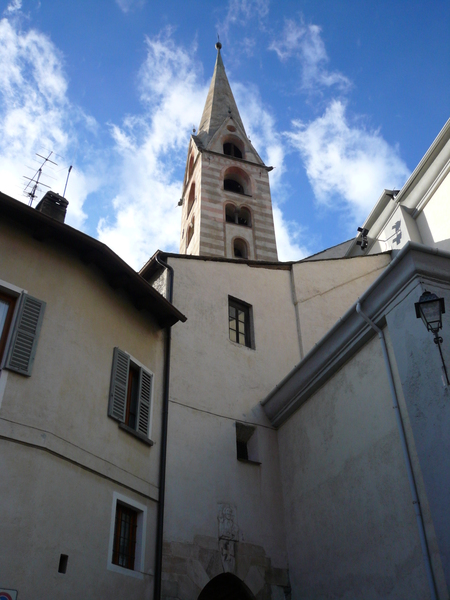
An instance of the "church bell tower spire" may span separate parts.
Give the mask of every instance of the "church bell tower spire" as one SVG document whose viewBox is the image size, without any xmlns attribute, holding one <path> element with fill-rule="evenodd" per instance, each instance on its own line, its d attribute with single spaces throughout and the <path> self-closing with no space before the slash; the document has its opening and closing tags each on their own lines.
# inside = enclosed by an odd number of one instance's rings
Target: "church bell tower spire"
<svg viewBox="0 0 450 600">
<path fill-rule="evenodd" d="M 222 46 L 218 41 L 216 63 L 198 132 L 191 135 L 182 194 L 182 226 L 179 253 L 232 258 L 277 261 L 277 253 L 268 173 L 272 168 L 265 165 L 248 139 L 225 70 L 220 51 Z"/>
</svg>

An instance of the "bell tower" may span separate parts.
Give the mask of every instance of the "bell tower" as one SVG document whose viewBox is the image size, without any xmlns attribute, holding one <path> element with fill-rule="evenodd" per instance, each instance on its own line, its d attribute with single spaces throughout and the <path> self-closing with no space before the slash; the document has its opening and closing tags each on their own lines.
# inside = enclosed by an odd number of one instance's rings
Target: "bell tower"
<svg viewBox="0 0 450 600">
<path fill-rule="evenodd" d="M 277 253 L 268 172 L 273 169 L 264 164 L 248 138 L 227 78 L 220 51 L 222 46 L 219 41 L 216 45 L 217 57 L 214 72 L 197 134 L 191 135 L 182 194 L 182 213 L 180 253 L 219 257 L 277 261 Z"/>
</svg>

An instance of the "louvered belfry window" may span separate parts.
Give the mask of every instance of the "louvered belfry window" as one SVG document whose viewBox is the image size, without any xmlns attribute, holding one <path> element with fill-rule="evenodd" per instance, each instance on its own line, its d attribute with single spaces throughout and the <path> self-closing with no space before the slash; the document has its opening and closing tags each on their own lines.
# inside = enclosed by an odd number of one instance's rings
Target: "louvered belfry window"
<svg viewBox="0 0 450 600">
<path fill-rule="evenodd" d="M 128 569 L 134 570 L 136 543 L 137 519 L 137 511 L 117 502 L 116 511 L 113 552 L 112 563 Z"/>
<path fill-rule="evenodd" d="M 108 415 L 133 430 L 147 437 L 149 436 L 149 428 L 152 388 L 152 375 L 150 371 L 135 363 L 130 355 L 118 348 L 114 348 L 109 405 Z"/>
<path fill-rule="evenodd" d="M 13 327 L 6 352 L 5 368 L 27 376 L 31 375 L 33 365 L 36 352 L 38 339 L 43 319 L 46 303 L 31 296 L 23 292 L 18 299 L 19 303 L 18 313 L 13 325 L 11 322 L 14 304 L 18 300 L 12 298 L 8 301 L 6 296 L 6 300 L 0 300 L 0 313 L 5 311 L 7 303 L 9 305 L 4 321 L 0 315 L 0 321 L 3 321 L 2 329 L 2 344 L 6 344 L 9 333 L 8 328 Z"/>
</svg>

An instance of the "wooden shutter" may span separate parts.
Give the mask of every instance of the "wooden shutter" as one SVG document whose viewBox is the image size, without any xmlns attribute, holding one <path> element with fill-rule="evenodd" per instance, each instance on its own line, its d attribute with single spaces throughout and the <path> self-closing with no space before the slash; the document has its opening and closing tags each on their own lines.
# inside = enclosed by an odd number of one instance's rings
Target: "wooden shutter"
<svg viewBox="0 0 450 600">
<path fill-rule="evenodd" d="M 114 349 L 109 402 L 108 415 L 121 422 L 125 421 L 128 379 L 130 364 L 130 358 L 128 354 L 116 347 Z"/>
<path fill-rule="evenodd" d="M 19 310 L 12 335 L 6 362 L 5 367 L 11 370 L 27 376 L 31 375 L 39 334 L 43 319 L 46 303 L 31 296 L 24 293 L 21 297 Z"/>
<path fill-rule="evenodd" d="M 150 410 L 151 406 L 152 382 L 152 374 L 141 367 L 140 371 L 139 394 L 139 400 L 137 424 L 137 431 L 148 437 L 149 433 Z"/>
</svg>

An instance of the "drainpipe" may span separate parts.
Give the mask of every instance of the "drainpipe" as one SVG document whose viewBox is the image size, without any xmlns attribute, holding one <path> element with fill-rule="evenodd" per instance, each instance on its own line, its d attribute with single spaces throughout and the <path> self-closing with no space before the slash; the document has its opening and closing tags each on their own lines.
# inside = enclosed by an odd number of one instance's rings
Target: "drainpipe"
<svg viewBox="0 0 450 600">
<path fill-rule="evenodd" d="M 356 305 L 356 311 L 370 326 L 378 335 L 381 343 L 385 365 L 388 377 L 399 434 L 409 482 L 413 506 L 415 511 L 422 551 L 428 583 L 432 600 L 438 600 L 437 592 L 425 530 L 415 481 L 403 423 L 400 411 L 392 373 L 392 370 L 385 339 L 383 331 L 363 312 L 359 300 Z"/>
<path fill-rule="evenodd" d="M 166 327 L 165 344 L 164 379 L 162 420 L 161 433 L 160 468 L 159 477 L 159 498 L 157 520 L 157 526 L 155 550 L 155 568 L 154 591 L 154 600 L 160 600 L 161 595 L 163 545 L 164 506 L 165 498 L 165 490 L 167 451 L 168 418 L 169 402 L 170 366 L 171 342 L 171 326 Z M 161 259 L 159 253 L 154 257 L 157 263 L 167 270 L 169 276 L 167 293 L 169 302 L 172 303 L 173 299 L 173 288 L 174 270 L 169 264 Z"/>
</svg>

